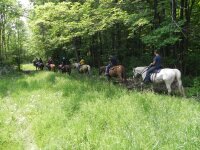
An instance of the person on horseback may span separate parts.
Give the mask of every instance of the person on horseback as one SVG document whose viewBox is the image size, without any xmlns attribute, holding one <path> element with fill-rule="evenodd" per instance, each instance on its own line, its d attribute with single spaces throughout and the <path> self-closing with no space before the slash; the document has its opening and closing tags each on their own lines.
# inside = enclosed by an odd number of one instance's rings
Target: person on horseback
<svg viewBox="0 0 200 150">
<path fill-rule="evenodd" d="M 117 65 L 117 58 L 114 56 L 110 55 L 109 58 L 109 63 L 106 67 L 105 74 L 107 77 L 109 75 L 109 71 L 111 67 L 113 67 Z"/>
<path fill-rule="evenodd" d="M 34 62 L 35 64 L 38 62 L 38 58 L 37 57 L 33 60 L 33 64 Z"/>
<path fill-rule="evenodd" d="M 81 57 L 78 67 L 78 71 L 80 71 L 81 66 L 84 65 L 85 65 L 85 60 Z"/>
<path fill-rule="evenodd" d="M 64 57 L 62 59 L 61 65 L 61 69 L 63 69 L 65 65 L 70 65 L 70 63 L 68 59 Z"/>
<path fill-rule="evenodd" d="M 51 57 L 50 56 L 46 65 L 49 70 L 50 68 L 50 64 L 53 64 L 53 61 Z"/>
<path fill-rule="evenodd" d="M 38 65 L 43 65 L 43 61 L 41 57 L 38 62 L 39 62 Z"/>
<path fill-rule="evenodd" d="M 149 66 L 147 70 L 146 76 L 144 80 L 144 83 L 146 83 L 150 82 L 150 77 L 151 73 L 155 72 L 154 71 L 159 69 L 162 68 L 161 61 L 161 57 L 156 49 L 154 52 L 155 58 L 154 56 L 153 61 Z"/>
<path fill-rule="evenodd" d="M 36 66 L 37 66 L 39 61 L 37 57 L 33 60 L 33 65 Z"/>
</svg>

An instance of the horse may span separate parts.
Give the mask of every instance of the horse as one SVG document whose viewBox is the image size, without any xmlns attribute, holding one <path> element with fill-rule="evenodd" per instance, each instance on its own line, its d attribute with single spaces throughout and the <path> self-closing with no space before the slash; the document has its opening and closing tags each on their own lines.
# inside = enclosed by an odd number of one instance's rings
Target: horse
<svg viewBox="0 0 200 150">
<path fill-rule="evenodd" d="M 34 59 L 33 64 L 36 68 L 36 70 L 40 69 L 38 70 L 43 70 L 44 66 L 44 64 L 42 63 L 38 63 L 40 62 L 35 60 Z"/>
<path fill-rule="evenodd" d="M 110 80 L 111 77 L 117 77 L 123 82 L 127 81 L 126 80 L 126 78 L 125 67 L 122 65 L 116 65 L 118 66 L 114 66 L 109 69 L 109 74 L 108 79 Z M 101 66 L 99 69 L 99 75 L 102 75 L 100 74 L 105 73 L 106 67 L 107 66 Z"/>
<path fill-rule="evenodd" d="M 60 69 L 62 73 L 68 73 L 70 76 L 71 72 L 71 66 L 69 65 L 63 65 L 65 66 L 59 65 L 58 67 L 59 71 Z"/>
<path fill-rule="evenodd" d="M 90 65 L 81 65 L 79 69 L 79 63 L 74 63 L 73 62 L 72 67 L 78 69 L 79 73 L 86 73 L 90 75 L 91 73 L 91 69 Z"/>
<path fill-rule="evenodd" d="M 55 64 L 48 64 L 47 62 L 46 67 L 47 67 L 49 71 L 54 71 L 55 73 L 55 66 L 56 68 Z"/>
<path fill-rule="evenodd" d="M 185 97 L 185 94 L 184 89 L 182 83 L 181 77 L 181 73 L 180 70 L 177 69 L 165 68 L 155 73 L 152 73 L 150 76 L 151 81 L 154 83 L 162 83 L 164 82 L 168 91 L 169 96 L 170 95 L 172 90 L 171 87 L 172 83 L 175 81 L 177 81 L 178 88 L 180 93 Z M 133 68 L 133 78 L 137 77 L 137 76 L 141 75 L 143 80 L 146 76 L 147 71 L 148 67 L 135 67 L 137 68 Z"/>
</svg>

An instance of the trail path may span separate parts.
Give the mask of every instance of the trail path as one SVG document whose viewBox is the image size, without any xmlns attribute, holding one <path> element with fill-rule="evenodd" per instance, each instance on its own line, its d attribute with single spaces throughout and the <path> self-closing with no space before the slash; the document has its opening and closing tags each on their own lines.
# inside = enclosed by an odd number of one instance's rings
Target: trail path
<svg viewBox="0 0 200 150">
<path fill-rule="evenodd" d="M 28 119 L 26 115 L 29 111 L 30 112 L 34 105 L 33 106 L 33 102 L 29 102 L 31 103 L 25 106 L 26 107 L 21 108 L 15 103 L 13 102 L 12 98 L 8 96 L 8 97 L 5 98 L 5 103 L 7 110 L 11 113 L 10 118 L 9 118 L 5 121 L 9 124 L 12 120 L 14 120 L 16 125 L 17 131 L 16 133 L 12 133 L 16 135 L 14 135 L 17 139 L 21 139 L 23 141 L 23 145 L 25 150 L 39 150 L 39 149 L 35 141 L 34 136 L 32 132 L 32 128 L 31 124 Z"/>
</svg>

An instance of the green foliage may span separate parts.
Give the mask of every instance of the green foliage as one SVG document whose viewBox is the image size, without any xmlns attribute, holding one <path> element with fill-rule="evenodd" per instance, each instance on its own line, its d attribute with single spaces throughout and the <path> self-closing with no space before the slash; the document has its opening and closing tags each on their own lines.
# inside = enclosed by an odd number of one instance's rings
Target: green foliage
<svg viewBox="0 0 200 150">
<path fill-rule="evenodd" d="M 193 83 L 192 87 L 188 89 L 188 92 L 189 96 L 195 96 L 193 97 L 199 100 L 200 100 L 200 77 L 197 77 L 193 79 Z"/>
<path fill-rule="evenodd" d="M 97 33 L 102 32 L 108 30 L 113 27 L 117 23 L 123 22 L 124 18 L 127 18 L 127 13 L 119 8 L 113 6 L 108 2 L 104 2 L 100 4 L 95 7 L 93 5 L 93 1 L 88 1 L 83 4 L 76 2 L 77 3 L 65 2 L 56 4 L 54 3 L 47 3 L 44 5 L 37 6 L 34 10 L 33 19 L 31 22 L 31 26 L 33 30 L 33 36 L 36 41 L 39 49 L 45 53 L 50 51 L 57 48 L 67 44 L 68 43 L 72 45 L 73 40 L 80 37 L 85 39 L 89 39 L 96 35 Z"/>
<path fill-rule="evenodd" d="M 145 36 L 142 38 L 143 42 L 149 46 L 153 46 L 157 48 L 165 47 L 169 45 L 173 45 L 179 41 L 180 39 L 179 33 L 178 35 L 177 33 L 182 31 L 174 30 L 174 25 L 172 24 L 166 24 L 168 25 L 164 25 L 155 30 L 150 34 Z"/>
</svg>

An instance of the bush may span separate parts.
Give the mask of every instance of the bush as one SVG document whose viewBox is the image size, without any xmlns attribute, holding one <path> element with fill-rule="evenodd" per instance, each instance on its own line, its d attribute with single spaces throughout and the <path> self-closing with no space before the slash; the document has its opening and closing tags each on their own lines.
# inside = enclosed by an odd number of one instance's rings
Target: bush
<svg viewBox="0 0 200 150">
<path fill-rule="evenodd" d="M 198 99 L 200 99 L 200 77 L 196 77 L 193 81 L 193 86 L 192 87 L 188 89 L 188 92 L 189 96 L 196 97 Z"/>
</svg>

